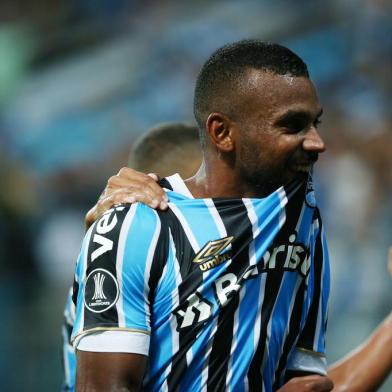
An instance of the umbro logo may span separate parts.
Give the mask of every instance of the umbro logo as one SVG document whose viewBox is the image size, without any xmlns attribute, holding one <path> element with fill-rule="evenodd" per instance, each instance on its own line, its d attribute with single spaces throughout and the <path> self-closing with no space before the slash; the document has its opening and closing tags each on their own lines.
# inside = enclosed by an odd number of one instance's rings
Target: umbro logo
<svg viewBox="0 0 392 392">
<path fill-rule="evenodd" d="M 230 249 L 225 252 L 223 252 L 227 249 L 234 239 L 233 235 L 218 240 L 210 241 L 203 247 L 193 260 L 193 262 L 199 264 L 200 270 L 204 272 L 219 265 L 220 264 L 228 260 L 232 257 L 232 253 Z"/>
</svg>

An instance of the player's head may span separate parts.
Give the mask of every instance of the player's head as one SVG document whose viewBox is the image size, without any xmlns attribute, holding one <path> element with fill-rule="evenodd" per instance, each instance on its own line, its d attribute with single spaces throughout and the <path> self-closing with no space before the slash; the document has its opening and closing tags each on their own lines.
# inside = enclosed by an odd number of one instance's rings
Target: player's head
<svg viewBox="0 0 392 392">
<path fill-rule="evenodd" d="M 323 151 L 325 147 L 316 129 L 321 109 L 314 86 L 310 80 L 307 67 L 301 58 L 287 48 L 280 45 L 256 40 L 244 40 L 223 47 L 214 52 L 201 69 L 196 83 L 194 101 L 194 114 L 201 131 L 200 133 L 204 154 L 212 154 L 217 151 L 220 157 L 226 160 L 227 165 L 237 170 L 243 179 L 250 182 L 267 184 L 274 188 L 291 180 L 302 172 L 308 172 L 318 153 Z"/>
<path fill-rule="evenodd" d="M 216 50 L 204 64 L 197 78 L 194 97 L 194 115 L 200 128 L 204 129 L 209 114 L 219 108 L 222 112 L 235 115 L 236 106 L 233 97 L 241 90 L 246 87 L 248 73 L 252 70 L 258 70 L 278 75 L 288 75 L 298 77 L 309 77 L 307 66 L 300 57 L 287 48 L 280 45 L 254 40 L 244 40 L 235 43 L 226 45 Z"/>
<path fill-rule="evenodd" d="M 195 173 L 201 162 L 201 153 L 197 127 L 189 124 L 173 122 L 160 124 L 150 129 L 136 141 L 130 153 L 129 166 L 137 170 L 147 173 L 159 173 L 160 176 L 166 176 L 178 172 L 183 178 L 187 178 Z"/>
</svg>

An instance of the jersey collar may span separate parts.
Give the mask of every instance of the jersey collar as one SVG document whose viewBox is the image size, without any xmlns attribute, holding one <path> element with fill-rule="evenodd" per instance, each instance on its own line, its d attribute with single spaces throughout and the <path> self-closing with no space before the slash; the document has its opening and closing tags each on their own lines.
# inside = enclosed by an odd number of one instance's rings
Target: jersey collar
<svg viewBox="0 0 392 392">
<path fill-rule="evenodd" d="M 183 195 L 190 198 L 194 199 L 193 195 L 191 193 L 185 183 L 181 177 L 178 173 L 177 173 L 165 178 L 169 182 L 173 189 L 173 191 Z"/>
</svg>

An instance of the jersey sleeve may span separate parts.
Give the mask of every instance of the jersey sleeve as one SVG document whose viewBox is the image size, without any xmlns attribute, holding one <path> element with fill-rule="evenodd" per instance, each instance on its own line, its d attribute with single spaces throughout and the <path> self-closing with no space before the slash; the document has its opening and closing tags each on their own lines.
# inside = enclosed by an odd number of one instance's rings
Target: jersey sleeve
<svg viewBox="0 0 392 392">
<path fill-rule="evenodd" d="M 305 298 L 305 315 L 302 329 L 298 340 L 296 346 L 289 357 L 287 369 L 291 370 L 313 373 L 327 375 L 327 365 L 325 353 L 325 338 L 327 322 L 329 291 L 330 293 L 330 278 L 329 259 L 324 229 L 319 214 L 313 223 L 314 229 L 311 249 L 312 255 L 311 269 L 308 278 L 308 285 L 307 294 Z"/>
<path fill-rule="evenodd" d="M 74 290 L 74 299 L 76 306 L 75 323 L 71 339 L 75 348 L 91 351 L 114 352 L 132 352 L 146 354 L 148 350 L 150 327 L 150 278 L 153 266 L 153 259 L 156 254 L 161 231 L 160 220 L 156 212 L 141 204 L 135 204 L 131 206 L 117 206 L 105 213 L 86 234 L 76 267 Z M 158 256 L 164 257 L 164 251 Z"/>
<path fill-rule="evenodd" d="M 72 287 L 68 294 L 67 299 L 64 311 L 64 317 L 62 327 L 62 354 L 63 376 L 63 382 L 62 391 L 74 391 L 75 387 L 76 359 L 75 351 L 71 343 L 71 337 L 72 329 L 74 324 L 75 312 L 75 306 L 72 300 Z"/>
</svg>

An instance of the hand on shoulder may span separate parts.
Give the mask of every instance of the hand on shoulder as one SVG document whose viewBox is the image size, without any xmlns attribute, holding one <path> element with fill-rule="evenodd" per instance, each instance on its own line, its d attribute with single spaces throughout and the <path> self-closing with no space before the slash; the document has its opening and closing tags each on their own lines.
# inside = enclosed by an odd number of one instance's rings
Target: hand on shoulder
<svg viewBox="0 0 392 392">
<path fill-rule="evenodd" d="M 158 175 L 153 173 L 145 174 L 124 166 L 117 174 L 109 178 L 106 185 L 97 202 L 87 213 L 85 217 L 86 230 L 101 216 L 108 210 L 116 204 L 141 202 L 155 209 L 159 208 L 163 210 L 167 209 L 168 198 L 164 190 L 158 184 L 159 179 Z"/>
</svg>

